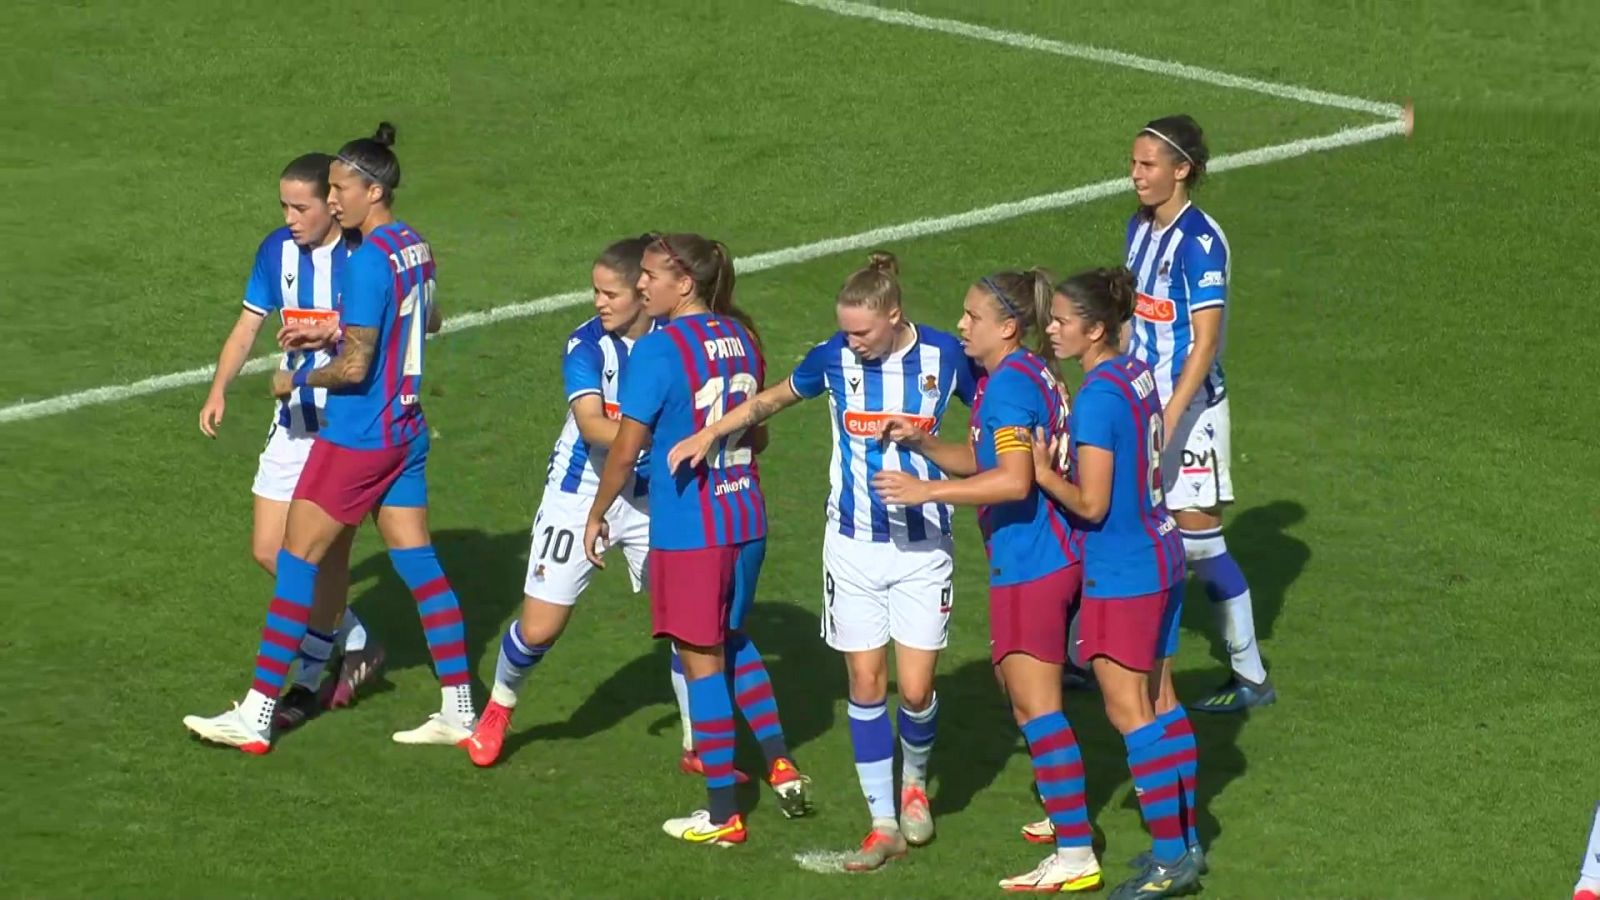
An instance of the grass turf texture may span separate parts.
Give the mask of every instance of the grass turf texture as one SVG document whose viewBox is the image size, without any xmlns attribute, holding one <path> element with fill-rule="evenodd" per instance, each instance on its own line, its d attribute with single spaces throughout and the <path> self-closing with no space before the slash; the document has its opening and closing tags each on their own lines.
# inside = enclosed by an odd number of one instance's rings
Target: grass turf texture
<svg viewBox="0 0 1600 900">
<path fill-rule="evenodd" d="M 1228 357 L 1239 500 L 1227 534 L 1255 589 L 1258 626 L 1283 702 L 1254 719 L 1197 719 L 1213 896 L 1535 896 L 1566 889 L 1599 784 L 1592 761 L 1594 566 L 1600 514 L 1589 487 L 1597 412 L 1572 274 L 1597 224 L 1588 198 L 1547 186 L 1592 153 L 1595 13 L 1575 4 L 1240 2 L 1214 7 L 949 1 L 907 8 L 1380 100 L 1417 97 L 1420 135 L 1219 175 L 1199 199 L 1226 227 L 1236 258 Z M 211 358 L 233 315 L 256 241 L 275 224 L 273 178 L 286 159 L 397 122 L 406 175 L 398 210 L 436 245 L 445 311 L 454 314 L 578 287 L 605 241 L 653 226 L 705 230 L 746 254 L 1096 181 L 1123 171 L 1128 137 L 1145 119 L 1181 108 L 1200 118 L 1219 154 L 1334 131 L 1364 116 L 753 0 L 710 5 L 676 0 L 642 13 L 628 4 L 460 13 L 413 3 L 341 17 L 256 7 L 24 5 L 9 15 L 0 142 L 3 403 L 189 368 Z M 721 854 L 670 843 L 657 824 L 702 802 L 701 784 L 675 773 L 678 743 L 663 649 L 648 642 L 646 605 L 614 570 L 599 578 L 562 643 L 531 679 L 502 765 L 478 772 L 459 751 L 394 746 L 387 736 L 437 708 L 437 692 L 412 607 L 370 532 L 358 542 L 353 598 L 391 652 L 389 684 L 352 710 L 317 721 L 260 760 L 194 745 L 177 720 L 242 695 L 270 583 L 247 559 L 248 483 L 269 410 L 262 377 L 238 383 L 218 442 L 193 430 L 204 387 L 0 428 L 0 594 L 0 893 L 11 895 L 981 896 L 1040 856 L 1015 830 L 1032 817 L 1027 759 L 988 674 L 981 549 L 970 512 L 959 515 L 957 610 L 940 686 L 944 713 L 933 772 L 939 841 L 874 878 L 825 877 L 795 867 L 795 852 L 851 847 L 867 826 L 844 725 L 842 663 L 814 636 L 827 436 L 821 403 L 781 417 L 763 469 L 772 512 L 771 547 L 751 632 L 768 656 L 791 745 L 817 785 L 818 817 L 789 823 L 756 791 L 750 845 Z M 562 420 L 557 364 L 564 334 L 588 314 L 576 309 L 450 335 L 430 346 L 433 520 L 441 556 L 463 600 L 478 677 L 492 678 L 495 642 L 515 607 L 546 455 Z M 913 317 L 952 328 L 965 284 L 992 267 L 1046 263 L 1061 271 L 1118 260 L 1128 197 L 898 244 Z M 750 275 L 739 290 L 766 333 L 774 378 L 832 328 L 831 294 L 861 253 Z M 1090 695 L 1068 708 L 1086 750 L 1092 811 L 1109 844 L 1108 873 L 1145 845 L 1118 740 Z M 1188 609 L 1178 684 L 1192 698 L 1221 678 L 1204 601 Z"/>
</svg>

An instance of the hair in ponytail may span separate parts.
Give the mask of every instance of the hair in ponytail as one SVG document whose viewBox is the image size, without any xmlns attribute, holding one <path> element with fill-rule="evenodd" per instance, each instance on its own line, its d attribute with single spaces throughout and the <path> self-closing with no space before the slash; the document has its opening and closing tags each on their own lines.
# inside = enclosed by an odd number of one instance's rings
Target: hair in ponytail
<svg viewBox="0 0 1600 900">
<path fill-rule="evenodd" d="M 1005 271 L 986 276 L 978 281 L 978 285 L 994 297 L 996 307 L 1001 315 L 1017 322 L 1019 343 L 1026 345 L 1031 332 L 1036 342 L 1033 349 L 1048 360 L 1053 359 L 1053 350 L 1044 329 L 1050 318 L 1050 303 L 1054 292 L 1052 274 L 1046 269 L 1036 267 L 1025 271 Z"/>
<path fill-rule="evenodd" d="M 897 257 L 886 251 L 875 251 L 870 254 L 866 265 L 853 273 L 846 279 L 837 296 L 838 306 L 859 307 L 878 312 L 887 312 L 900 307 L 902 302 L 901 289 L 898 277 L 899 269 Z"/>
<path fill-rule="evenodd" d="M 760 335 L 751 316 L 734 303 L 734 289 L 736 277 L 732 254 L 722 242 L 691 233 L 654 234 L 653 246 L 658 247 L 667 255 L 672 264 L 689 277 L 694 283 L 696 296 L 703 301 L 711 312 L 738 321 L 750 334 L 759 350 L 761 346 Z"/>
<path fill-rule="evenodd" d="M 1120 266 L 1112 268 L 1097 268 L 1078 273 L 1066 279 L 1056 286 L 1054 291 L 1067 299 L 1087 326 L 1098 324 L 1104 328 L 1103 342 L 1115 348 L 1120 346 L 1121 328 L 1133 315 L 1135 300 L 1135 278 L 1129 269 Z"/>
</svg>

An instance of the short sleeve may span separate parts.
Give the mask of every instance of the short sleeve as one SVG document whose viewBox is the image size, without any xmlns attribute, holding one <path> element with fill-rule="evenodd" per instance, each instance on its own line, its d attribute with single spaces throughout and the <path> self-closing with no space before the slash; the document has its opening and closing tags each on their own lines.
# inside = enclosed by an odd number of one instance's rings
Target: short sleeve
<svg viewBox="0 0 1600 900">
<path fill-rule="evenodd" d="M 1182 248 L 1182 265 L 1190 311 L 1224 307 L 1227 292 L 1228 262 L 1228 250 L 1220 234 L 1206 232 L 1187 237 Z"/>
<path fill-rule="evenodd" d="M 1116 424 L 1127 417 L 1126 401 L 1103 381 L 1089 385 L 1079 393 L 1072 413 L 1071 436 L 1078 444 L 1091 446 L 1114 451 Z"/>
<path fill-rule="evenodd" d="M 1050 425 L 1041 416 L 1036 403 L 1037 391 L 1026 377 L 1003 367 L 990 377 L 986 390 L 981 415 L 981 426 L 988 439 L 992 440 L 997 454 L 1030 449 L 1035 427 Z"/>
<path fill-rule="evenodd" d="M 281 293 L 275 289 L 278 278 L 277 269 L 281 262 L 274 260 L 270 252 L 271 240 L 262 242 L 256 254 L 254 264 L 244 292 L 243 305 L 249 310 L 264 315 L 282 308 Z"/>
<path fill-rule="evenodd" d="M 669 386 L 674 376 L 673 361 L 668 355 L 669 339 L 657 332 L 645 336 L 636 343 L 626 368 L 623 372 L 619 392 L 619 403 L 621 415 L 651 427 L 655 425 L 665 405 Z"/>
<path fill-rule="evenodd" d="M 344 285 L 341 291 L 341 323 L 348 327 L 380 327 L 383 323 L 386 296 L 394 283 L 388 262 L 381 253 L 363 248 L 351 257 L 344 271 Z"/>
<path fill-rule="evenodd" d="M 825 374 L 831 358 L 837 358 L 837 353 L 828 352 L 835 342 L 831 340 L 814 346 L 790 375 L 790 384 L 795 393 L 802 398 L 811 399 L 820 395 L 825 390 Z"/>
<path fill-rule="evenodd" d="M 583 395 L 602 393 L 603 356 L 598 345 L 573 336 L 567 343 L 562 365 L 563 380 L 568 403 Z"/>
<path fill-rule="evenodd" d="M 954 395 L 965 405 L 970 408 L 974 405 L 980 381 L 983 373 L 980 366 L 957 347 L 958 355 L 955 360 L 954 383 Z"/>
</svg>

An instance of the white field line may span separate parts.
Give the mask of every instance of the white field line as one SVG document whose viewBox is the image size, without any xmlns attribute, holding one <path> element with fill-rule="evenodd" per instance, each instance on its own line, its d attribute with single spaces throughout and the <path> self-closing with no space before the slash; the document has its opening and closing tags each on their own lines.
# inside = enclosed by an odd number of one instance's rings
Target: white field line
<svg viewBox="0 0 1600 900">
<path fill-rule="evenodd" d="M 1025 215 L 1062 209 L 1129 192 L 1128 178 L 1121 176 L 1075 188 L 974 209 L 955 214 L 917 220 L 744 257 L 737 261 L 737 271 L 746 275 L 842 253 L 1011 220 Z M 175 388 L 208 383 L 215 368 L 206 366 L 124 383 L 70 393 L 42 400 L 17 402 L 0 408 L 0 424 L 37 419 L 96 405 L 120 402 Z M 1404 133 L 1404 125 L 1398 119 L 1213 158 L 1208 170 L 1215 173 L 1291 159 L 1315 153 L 1369 142 Z M 456 316 L 444 322 L 444 334 L 570 308 L 591 302 L 590 291 L 573 291 Z M 266 372 L 278 365 L 279 353 L 251 360 L 243 370 L 248 374 Z"/>
<path fill-rule="evenodd" d="M 954 20 L 883 8 L 849 0 L 783 0 L 793 5 L 814 8 L 836 14 L 964 37 L 1076 59 L 1140 70 L 1172 78 L 1249 91 L 1310 104 L 1358 111 L 1389 119 L 1400 117 L 1402 109 L 1399 105 L 1230 74 L 1225 72 L 1080 44 L 1061 41 Z"/>
</svg>

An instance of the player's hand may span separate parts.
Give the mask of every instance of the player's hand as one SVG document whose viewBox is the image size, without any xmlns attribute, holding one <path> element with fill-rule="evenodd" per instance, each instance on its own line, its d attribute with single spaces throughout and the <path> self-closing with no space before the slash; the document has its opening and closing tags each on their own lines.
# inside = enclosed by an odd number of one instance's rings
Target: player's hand
<svg viewBox="0 0 1600 900">
<path fill-rule="evenodd" d="M 584 534 L 583 548 L 586 557 L 591 564 L 601 569 L 605 568 L 604 553 L 609 543 L 609 526 L 603 517 L 598 519 L 591 517 L 586 523 Z"/>
<path fill-rule="evenodd" d="M 905 416 L 888 416 L 884 420 L 879 439 L 881 445 L 895 443 L 912 450 L 920 449 L 929 434 Z"/>
<path fill-rule="evenodd" d="M 207 437 L 216 438 L 216 429 L 222 423 L 225 412 L 225 397 L 220 394 L 213 394 L 208 396 L 207 400 L 199 414 L 199 428 Z"/>
<path fill-rule="evenodd" d="M 702 463 L 714 440 L 709 434 L 709 429 L 703 429 L 678 442 L 669 452 L 667 460 L 669 472 L 676 472 L 683 463 L 687 462 L 691 468 L 697 467 Z"/>
<path fill-rule="evenodd" d="M 1175 434 L 1182 410 L 1175 412 L 1172 408 L 1163 409 L 1164 434 L 1163 447 L 1170 446 L 1175 438 Z"/>
<path fill-rule="evenodd" d="M 290 396 L 293 390 L 293 373 L 279 369 L 273 373 L 271 381 L 271 393 L 274 398 L 282 399 Z"/>
<path fill-rule="evenodd" d="M 275 338 L 281 349 L 288 351 L 311 351 L 328 349 L 336 345 L 340 332 L 339 325 L 330 323 L 326 324 L 299 323 L 282 325 Z"/>
<path fill-rule="evenodd" d="M 1035 427 L 1034 432 L 1034 439 L 1031 445 L 1031 449 L 1035 472 L 1035 481 L 1041 480 L 1046 473 L 1055 473 L 1054 469 L 1059 439 L 1051 439 L 1043 427 Z"/>
<path fill-rule="evenodd" d="M 873 478 L 873 486 L 886 503 L 898 505 L 918 505 L 928 502 L 931 498 L 931 488 L 930 484 L 908 473 L 883 469 Z"/>
</svg>

